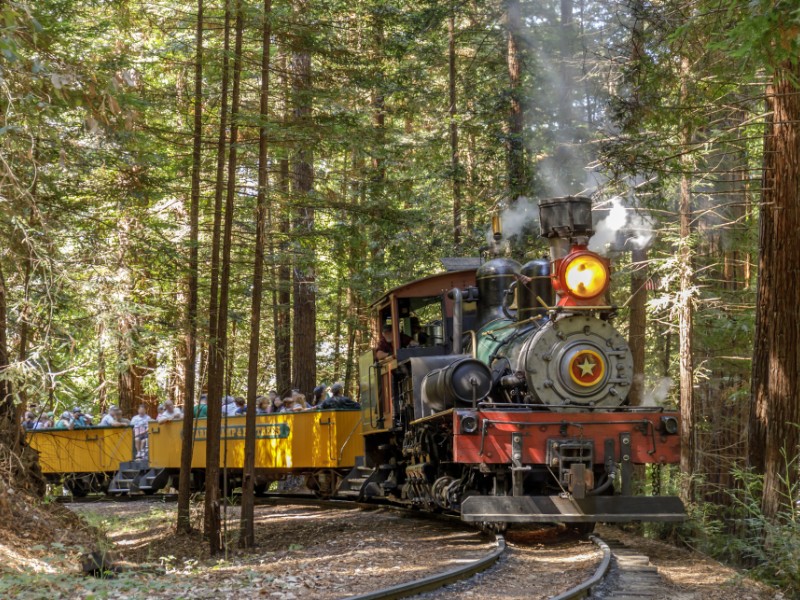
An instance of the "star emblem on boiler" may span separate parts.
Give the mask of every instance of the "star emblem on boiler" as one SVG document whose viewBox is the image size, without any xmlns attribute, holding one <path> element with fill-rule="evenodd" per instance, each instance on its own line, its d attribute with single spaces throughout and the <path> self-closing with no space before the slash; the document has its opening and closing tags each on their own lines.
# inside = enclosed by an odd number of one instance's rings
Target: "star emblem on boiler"
<svg viewBox="0 0 800 600">
<path fill-rule="evenodd" d="M 581 372 L 581 376 L 590 376 L 594 375 L 594 370 L 597 365 L 593 362 L 586 356 L 583 362 L 577 365 Z"/>
<path fill-rule="evenodd" d="M 570 380 L 575 384 L 581 388 L 587 388 L 595 386 L 604 381 L 606 370 L 606 365 L 602 356 L 596 350 L 585 348 L 579 350 L 573 354 L 568 364 L 568 372 Z"/>
</svg>

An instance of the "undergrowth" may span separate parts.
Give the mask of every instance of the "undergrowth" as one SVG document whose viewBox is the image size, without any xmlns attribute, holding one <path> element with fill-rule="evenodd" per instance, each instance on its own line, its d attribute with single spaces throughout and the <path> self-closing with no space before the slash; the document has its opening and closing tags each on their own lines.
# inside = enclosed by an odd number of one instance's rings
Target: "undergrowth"
<svg viewBox="0 0 800 600">
<path fill-rule="evenodd" d="M 796 459 L 788 462 L 782 479 L 787 492 L 782 499 L 780 512 L 773 518 L 767 518 L 762 511 L 763 476 L 755 474 L 749 470 L 737 469 L 733 471 L 735 486 L 727 492 L 730 504 L 698 503 L 693 509 L 692 520 L 682 532 L 690 544 L 702 551 L 722 561 L 747 569 L 752 577 L 783 590 L 788 598 L 800 598 L 800 484 L 790 482 L 789 472 L 799 466 Z"/>
</svg>

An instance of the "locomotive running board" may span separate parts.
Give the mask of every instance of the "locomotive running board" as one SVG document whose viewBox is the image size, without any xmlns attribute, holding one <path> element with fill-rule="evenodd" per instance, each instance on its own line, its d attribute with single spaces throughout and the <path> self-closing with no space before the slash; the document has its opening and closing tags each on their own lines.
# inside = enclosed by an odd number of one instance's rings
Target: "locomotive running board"
<svg viewBox="0 0 800 600">
<path fill-rule="evenodd" d="M 461 508 L 462 520 L 470 522 L 506 522 L 515 523 L 538 522 L 617 522 L 640 521 L 684 521 L 687 517 L 683 504 L 678 497 L 670 496 L 607 496 L 589 497 L 579 500 L 557 496 L 470 496 L 463 501 Z"/>
</svg>

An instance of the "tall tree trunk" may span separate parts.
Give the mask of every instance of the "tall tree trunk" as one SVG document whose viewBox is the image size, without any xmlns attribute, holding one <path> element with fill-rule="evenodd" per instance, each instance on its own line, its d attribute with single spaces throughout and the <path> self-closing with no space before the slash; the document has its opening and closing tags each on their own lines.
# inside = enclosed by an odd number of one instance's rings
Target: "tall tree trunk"
<svg viewBox="0 0 800 600">
<path fill-rule="evenodd" d="M 524 143 L 524 119 L 521 84 L 522 62 L 520 45 L 522 24 L 519 0 L 507 0 L 506 7 L 507 33 L 507 62 L 510 84 L 510 103 L 508 123 L 508 187 L 512 200 L 525 191 L 527 184 Z"/>
<path fill-rule="evenodd" d="M 461 222 L 462 199 L 460 162 L 458 142 L 458 126 L 456 118 L 457 114 L 456 63 L 455 32 L 455 3 L 451 0 L 450 11 L 448 23 L 449 53 L 449 100 L 450 134 L 453 203 L 453 241 L 456 248 L 460 245 L 462 233 Z"/>
<path fill-rule="evenodd" d="M 260 107 L 259 149 L 257 202 L 255 219 L 256 223 L 255 257 L 254 262 L 247 383 L 247 404 L 245 430 L 245 447 L 242 488 L 240 526 L 243 532 L 239 541 L 241 547 L 250 548 L 255 544 L 254 523 L 254 488 L 256 432 L 256 400 L 257 396 L 260 338 L 261 311 L 267 203 L 268 169 L 268 137 L 269 77 L 271 29 L 270 24 L 271 0 L 264 0 L 263 19 Z"/>
<path fill-rule="evenodd" d="M 798 457 L 800 450 L 800 321 L 800 289 L 794 276 L 800 272 L 800 136 L 800 63 L 786 63 L 777 70 L 767 91 L 767 103 L 772 112 L 765 129 L 764 150 L 764 165 L 760 214 L 759 245 L 760 249 L 756 312 L 756 329 L 753 362 L 751 424 L 748 439 L 748 451 L 751 465 L 764 474 L 762 509 L 767 517 L 774 518 L 781 509 L 790 510 L 794 500 L 790 492 L 798 481 Z"/>
<path fill-rule="evenodd" d="M 315 214 L 313 194 L 314 179 L 312 145 L 310 134 L 312 109 L 311 56 L 307 48 L 298 46 L 292 55 L 292 72 L 295 103 L 294 116 L 296 125 L 306 139 L 302 141 L 295 157 L 295 190 L 299 207 L 295 222 L 295 243 L 296 249 L 293 283 L 293 332 L 292 381 L 295 386 L 309 397 L 316 384 L 316 296 L 314 234 L 314 224 Z M 308 11 L 307 0 L 296 0 L 295 8 L 297 15 Z"/>
<path fill-rule="evenodd" d="M 373 196 L 379 198 L 383 196 L 386 177 L 385 161 L 383 154 L 385 150 L 385 99 L 382 81 L 384 76 L 383 72 L 384 48 L 385 39 L 383 15 L 377 10 L 373 15 L 373 26 L 372 30 L 373 40 L 373 56 L 374 66 L 376 70 L 374 78 L 378 83 L 372 93 L 373 123 L 375 135 L 375 145 L 373 149 L 373 173 L 371 179 L 373 186 Z"/>
<path fill-rule="evenodd" d="M 98 362 L 98 384 L 97 388 L 100 410 L 104 412 L 107 407 L 107 380 L 106 369 L 105 346 L 105 325 L 101 320 L 98 325 L 98 352 L 97 356 Z"/>
<path fill-rule="evenodd" d="M 291 292 L 292 284 L 289 260 L 289 246 L 290 224 L 288 209 L 290 192 L 290 165 L 288 155 L 284 154 L 279 161 L 278 189 L 284 206 L 279 207 L 279 262 L 275 267 L 276 290 L 273 299 L 274 348 L 275 361 L 276 383 L 277 391 L 282 398 L 288 394 L 291 388 Z M 283 52 L 280 59 L 279 70 L 282 74 L 281 79 L 283 102 L 283 122 L 286 127 L 290 120 L 288 109 L 290 102 L 290 88 L 286 56 Z"/>
<path fill-rule="evenodd" d="M 235 42 L 231 107 L 229 148 L 224 226 L 223 225 L 219 306 L 217 329 L 218 339 L 217 371 L 216 378 L 217 392 L 216 397 L 221 398 L 223 385 L 230 368 L 226 369 L 228 353 L 227 340 L 231 267 L 232 233 L 234 217 L 236 186 L 237 179 L 236 174 L 238 151 L 238 136 L 242 53 L 243 19 L 242 0 L 235 0 Z M 215 438 L 212 443 L 211 426 L 210 422 L 208 426 L 207 443 L 208 453 L 214 452 L 219 461 L 220 442 L 219 429 L 213 432 Z M 219 535 L 211 535 L 209 539 L 210 543 L 210 551 L 212 555 L 218 553 L 221 548 Z M 207 456 L 207 480 L 212 478 Z M 207 495 L 209 484 L 214 482 L 206 480 Z M 220 478 L 216 476 L 217 486 Z"/>
<path fill-rule="evenodd" d="M 570 63 L 573 57 L 573 51 L 576 34 L 573 22 L 573 0 L 560 0 L 560 19 L 561 23 L 560 44 L 560 84 L 558 104 L 558 111 L 559 127 L 569 132 L 572 128 L 572 102 L 574 83 L 572 69 Z"/>
<path fill-rule="evenodd" d="M 222 198 L 225 187 L 225 163 L 229 69 L 230 29 L 230 0 L 226 0 L 224 23 L 224 49 L 222 71 L 220 121 L 217 155 L 211 266 L 211 282 L 209 310 L 208 389 L 205 499 L 205 512 L 204 519 L 205 535 L 209 538 L 212 553 L 216 553 L 220 547 L 219 464 L 221 415 L 222 375 L 223 355 L 220 347 L 219 322 L 220 248 L 222 221 Z"/>
<path fill-rule="evenodd" d="M 632 254 L 631 295 L 629 322 L 629 337 L 628 341 L 633 361 L 633 379 L 629 393 L 629 403 L 633 406 L 640 406 L 643 400 L 646 336 L 647 318 L 646 314 L 647 292 L 646 286 L 648 278 L 647 257 L 647 251 L 643 249 L 633 249 Z"/>
<path fill-rule="evenodd" d="M 679 321 L 680 372 L 681 453 L 680 464 L 684 479 L 681 494 L 685 501 L 692 502 L 694 495 L 693 477 L 696 469 L 696 414 L 693 384 L 693 336 L 694 318 L 693 293 L 693 267 L 691 242 L 692 204 L 690 173 L 692 169 L 692 160 L 688 152 L 692 137 L 691 127 L 687 122 L 682 125 L 681 140 L 684 154 L 681 160 L 682 174 L 680 184 L 679 212 L 680 226 L 679 259 L 680 282 Z M 689 59 L 683 56 L 682 60 L 681 89 L 681 99 L 685 105 L 688 101 Z"/>
<path fill-rule="evenodd" d="M 8 304 L 6 283 L 2 266 L 0 262 L 0 376 L 10 366 L 10 357 L 8 351 L 7 328 L 7 306 Z M 7 379 L 0 377 L 0 421 L 5 421 L 8 423 L 16 423 L 16 413 L 14 407 L 11 382 Z M 0 432 L 5 429 L 4 424 L 0 424 Z"/>
<path fill-rule="evenodd" d="M 181 449 L 181 468 L 179 478 L 179 487 L 177 526 L 178 532 L 188 533 L 192 530 L 190 517 L 191 471 L 193 448 L 194 400 L 195 394 L 197 354 L 198 305 L 199 257 L 198 243 L 200 190 L 202 155 L 203 34 L 204 20 L 204 11 L 203 0 L 198 0 L 197 7 L 194 103 L 193 146 L 190 203 L 190 225 L 188 291 L 188 302 L 186 318 L 185 349 L 185 386 L 183 430 Z"/>
<path fill-rule="evenodd" d="M 465 207 L 467 236 L 471 236 L 474 230 L 475 214 L 478 209 L 478 204 L 477 199 L 480 180 L 479 179 L 477 163 L 477 152 L 474 132 L 471 129 L 467 131 L 467 152 L 466 163 L 467 171 L 466 175 L 467 185 L 467 206 Z M 468 105 L 468 111 L 470 110 Z"/>
</svg>

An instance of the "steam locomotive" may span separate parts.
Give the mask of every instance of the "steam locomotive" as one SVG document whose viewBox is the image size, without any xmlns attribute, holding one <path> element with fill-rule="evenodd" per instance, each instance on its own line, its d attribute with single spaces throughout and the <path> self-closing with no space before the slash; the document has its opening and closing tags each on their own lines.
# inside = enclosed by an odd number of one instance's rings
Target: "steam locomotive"
<svg viewBox="0 0 800 600">
<path fill-rule="evenodd" d="M 372 305 L 376 336 L 389 324 L 394 355 L 378 362 L 370 351 L 360 357 L 360 384 L 363 415 L 364 463 L 341 484 L 344 491 L 349 485 L 363 497 L 383 497 L 421 506 L 460 512 L 464 520 L 501 528 L 506 523 L 563 522 L 585 529 L 595 522 L 674 521 L 686 518 L 679 498 L 633 496 L 633 465 L 678 463 L 679 459 L 679 415 L 659 408 L 628 406 L 627 400 L 634 373 L 629 345 L 610 323 L 616 309 L 605 300 L 610 280 L 610 261 L 587 249 L 593 232 L 591 199 L 582 197 L 564 197 L 539 201 L 541 235 L 549 241 L 550 256 L 522 265 L 507 258 L 494 258 L 474 269 L 454 270 L 406 284 L 387 293 Z M 425 332 L 423 345 L 407 344 L 415 330 Z M 503 236 L 498 218 L 493 223 L 495 238 Z"/>
</svg>

